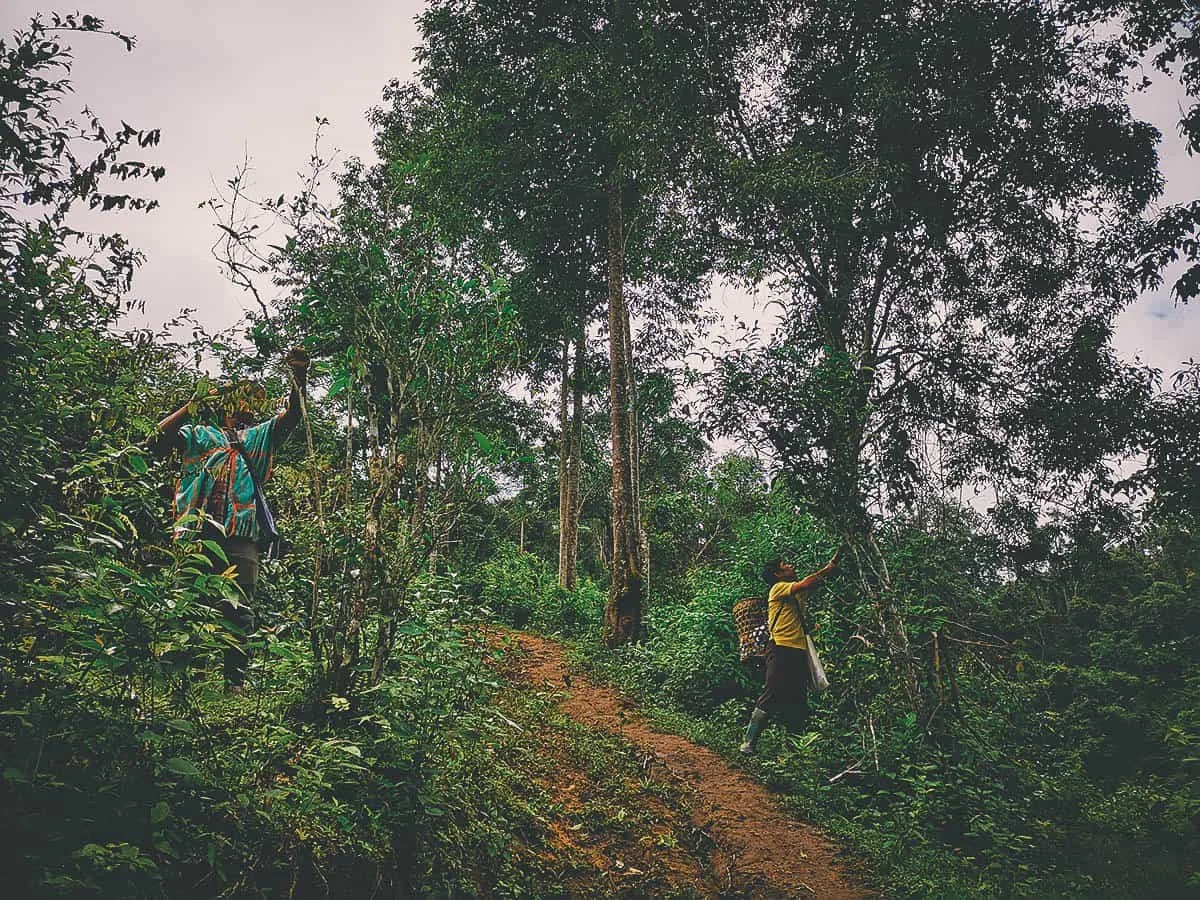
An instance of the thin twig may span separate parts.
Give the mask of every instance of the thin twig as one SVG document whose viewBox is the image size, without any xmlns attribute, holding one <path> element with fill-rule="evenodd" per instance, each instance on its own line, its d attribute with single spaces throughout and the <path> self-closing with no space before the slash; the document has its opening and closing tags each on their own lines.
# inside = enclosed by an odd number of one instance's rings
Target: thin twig
<svg viewBox="0 0 1200 900">
<path fill-rule="evenodd" d="M 832 784 L 836 782 L 846 775 L 855 774 L 864 774 L 858 767 L 861 763 L 865 761 L 865 755 L 849 767 L 836 775 L 828 779 L 828 784 Z"/>
</svg>

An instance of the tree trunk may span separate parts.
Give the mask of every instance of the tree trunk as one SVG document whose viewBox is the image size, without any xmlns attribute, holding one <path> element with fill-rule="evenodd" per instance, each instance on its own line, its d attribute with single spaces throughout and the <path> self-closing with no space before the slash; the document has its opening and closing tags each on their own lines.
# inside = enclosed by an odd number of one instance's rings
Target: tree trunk
<svg viewBox="0 0 1200 900">
<path fill-rule="evenodd" d="M 343 507 L 349 507 L 352 502 L 354 446 L 354 401 L 356 385 L 356 375 L 357 359 L 351 361 L 346 394 L 346 403 L 347 419 L 345 449 L 345 480 L 343 496 Z"/>
<path fill-rule="evenodd" d="M 897 597 L 884 556 L 875 539 L 866 497 L 862 489 L 863 477 L 862 444 L 869 398 L 871 371 L 868 367 L 857 379 L 845 419 L 839 427 L 831 430 L 830 461 L 830 481 L 836 484 L 829 519 L 846 539 L 852 554 L 864 595 L 872 601 L 880 634 L 884 640 L 889 661 L 902 686 L 910 709 L 920 714 L 923 708 L 919 673 L 908 638 L 904 614 Z"/>
<path fill-rule="evenodd" d="M 378 599 L 379 616 L 372 659 L 370 682 L 372 686 L 382 680 L 394 641 L 397 614 L 392 589 L 392 579 L 384 553 L 382 525 L 384 510 L 394 502 L 396 486 L 404 460 L 399 450 L 401 435 L 401 417 L 399 381 L 389 366 L 385 375 L 389 400 L 387 410 L 388 439 L 386 453 L 381 462 L 382 472 L 377 489 L 368 508 L 360 589 L 363 616 L 367 611 L 366 597 L 373 592 Z M 427 466 L 420 472 L 418 483 L 423 486 L 427 473 Z"/>
<path fill-rule="evenodd" d="M 570 449 L 570 427 L 568 407 L 570 380 L 570 337 L 564 333 L 560 371 L 559 436 L 558 480 L 559 493 L 558 512 L 559 527 L 558 582 L 564 589 L 568 588 L 567 565 L 568 522 L 570 518 L 570 494 L 568 472 Z"/>
<path fill-rule="evenodd" d="M 608 274 L 610 353 L 610 415 L 612 442 L 613 553 L 610 590 L 605 613 L 604 638 L 609 647 L 631 642 L 637 638 L 641 629 L 644 592 L 644 569 L 641 558 L 641 536 L 636 505 L 635 448 L 636 435 L 631 431 L 632 375 L 629 359 L 629 313 L 623 290 L 623 228 L 620 183 L 615 177 L 610 184 L 608 196 Z"/>
<path fill-rule="evenodd" d="M 861 338 L 857 353 L 859 361 L 848 410 L 842 428 L 834 432 L 831 458 L 835 464 L 834 478 L 844 479 L 843 501 L 839 504 L 852 515 L 839 529 L 849 534 L 864 591 L 872 599 L 879 625 L 885 639 L 889 660 L 902 685 L 910 709 L 921 716 L 924 708 L 919 670 L 908 638 L 904 611 L 897 597 L 884 556 L 875 539 L 863 485 L 863 444 L 876 368 L 872 351 L 874 330 L 867 328 Z M 847 300 L 839 308 L 836 328 L 840 346 L 845 346 Z M 848 299 L 850 278 L 846 277 L 846 295 Z"/>
<path fill-rule="evenodd" d="M 899 677 L 910 709 L 920 715 L 923 710 L 920 677 L 908 637 L 903 612 L 898 603 L 885 559 L 870 530 L 863 530 L 852 535 L 847 542 L 856 566 L 864 594 L 872 600 L 879 628 L 886 644 L 887 654 L 895 673 Z"/>
<path fill-rule="evenodd" d="M 382 527 L 382 510 L 391 488 L 392 467 L 384 447 L 386 420 L 391 414 L 391 376 L 384 364 L 374 363 L 369 368 L 370 377 L 367 386 L 368 502 L 365 511 L 361 530 L 363 558 L 357 581 L 342 599 L 330 635 L 330 647 L 326 673 L 329 689 L 336 695 L 347 696 L 353 691 L 353 675 L 362 651 L 363 627 L 367 614 L 367 600 L 378 570 Z"/>
<path fill-rule="evenodd" d="M 445 498 L 443 487 L 445 456 L 439 449 L 436 456 L 434 477 L 429 486 L 429 490 L 438 500 L 432 503 L 427 495 L 425 506 L 430 512 L 429 518 L 435 518 L 445 513 Z M 444 533 L 440 525 L 428 528 L 429 538 L 428 572 L 430 576 L 435 575 L 444 549 L 443 545 Z"/>
<path fill-rule="evenodd" d="M 565 539 L 562 546 L 563 560 L 560 583 L 565 590 L 573 590 L 577 582 L 577 568 L 581 503 L 580 483 L 582 456 L 583 402 L 583 390 L 586 360 L 586 328 L 582 326 L 576 338 L 574 372 L 572 382 L 572 415 L 570 441 L 567 463 L 567 505 L 568 511 L 565 524 Z"/>
<path fill-rule="evenodd" d="M 648 597 L 650 592 L 650 567 L 649 540 L 642 514 L 642 506 L 640 492 L 640 430 L 636 394 L 636 382 L 634 374 L 632 339 L 628 311 L 626 308 L 624 335 L 625 360 L 627 368 L 629 385 L 628 430 L 630 442 L 632 497 L 631 503 L 633 515 L 637 530 L 637 541 L 643 578 L 642 593 Z"/>
<path fill-rule="evenodd" d="M 322 636 L 319 620 L 320 600 L 320 584 L 325 533 L 325 524 L 321 485 L 316 459 L 311 423 L 308 413 L 306 393 L 301 389 L 298 393 L 307 449 L 307 464 L 317 519 L 319 538 L 314 549 L 311 590 L 308 600 L 308 619 L 310 643 L 314 664 L 319 673 L 322 669 L 326 646 Z M 293 386 L 295 386 L 295 374 L 292 374 Z"/>
</svg>

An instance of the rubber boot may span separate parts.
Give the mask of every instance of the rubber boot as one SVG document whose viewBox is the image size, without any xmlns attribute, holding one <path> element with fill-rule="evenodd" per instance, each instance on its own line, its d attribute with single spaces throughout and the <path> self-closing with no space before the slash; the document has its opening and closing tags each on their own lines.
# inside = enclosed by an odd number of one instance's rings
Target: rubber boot
<svg viewBox="0 0 1200 900">
<path fill-rule="evenodd" d="M 756 752 L 757 742 L 769 718 L 768 712 L 756 707 L 753 711 L 745 733 L 744 743 L 740 747 L 740 753 L 750 755 Z"/>
</svg>

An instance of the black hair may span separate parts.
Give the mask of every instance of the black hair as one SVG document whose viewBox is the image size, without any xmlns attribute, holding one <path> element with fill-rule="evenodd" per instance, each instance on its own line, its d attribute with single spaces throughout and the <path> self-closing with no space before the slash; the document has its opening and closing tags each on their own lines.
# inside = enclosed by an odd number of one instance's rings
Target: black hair
<svg viewBox="0 0 1200 900">
<path fill-rule="evenodd" d="M 764 562 L 761 572 L 762 580 L 769 586 L 773 586 L 779 579 L 780 568 L 783 562 L 778 558 L 774 558 Z"/>
</svg>

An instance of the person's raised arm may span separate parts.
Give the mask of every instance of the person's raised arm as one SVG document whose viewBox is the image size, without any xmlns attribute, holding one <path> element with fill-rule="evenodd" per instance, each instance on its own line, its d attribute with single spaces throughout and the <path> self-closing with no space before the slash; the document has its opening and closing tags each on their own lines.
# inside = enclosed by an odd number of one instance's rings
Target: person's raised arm
<svg viewBox="0 0 1200 900">
<path fill-rule="evenodd" d="M 149 449 L 156 454 L 165 455 L 176 446 L 180 428 L 188 417 L 194 399 L 190 399 L 184 404 L 161 420 L 157 426 L 156 433 L 151 439 L 148 444 Z M 218 392 L 215 388 L 209 391 L 209 397 L 215 396 Z"/>
<path fill-rule="evenodd" d="M 792 594 L 813 589 L 832 574 L 836 570 L 842 549 L 840 547 L 825 566 L 800 581 L 793 583 L 788 593 Z"/>
<path fill-rule="evenodd" d="M 303 407 L 302 394 L 305 390 L 309 360 L 307 353 L 301 348 L 297 347 L 291 350 L 285 360 L 292 373 L 292 386 L 285 411 L 281 414 L 274 433 L 274 442 L 277 446 L 287 437 L 300 421 Z"/>
</svg>

